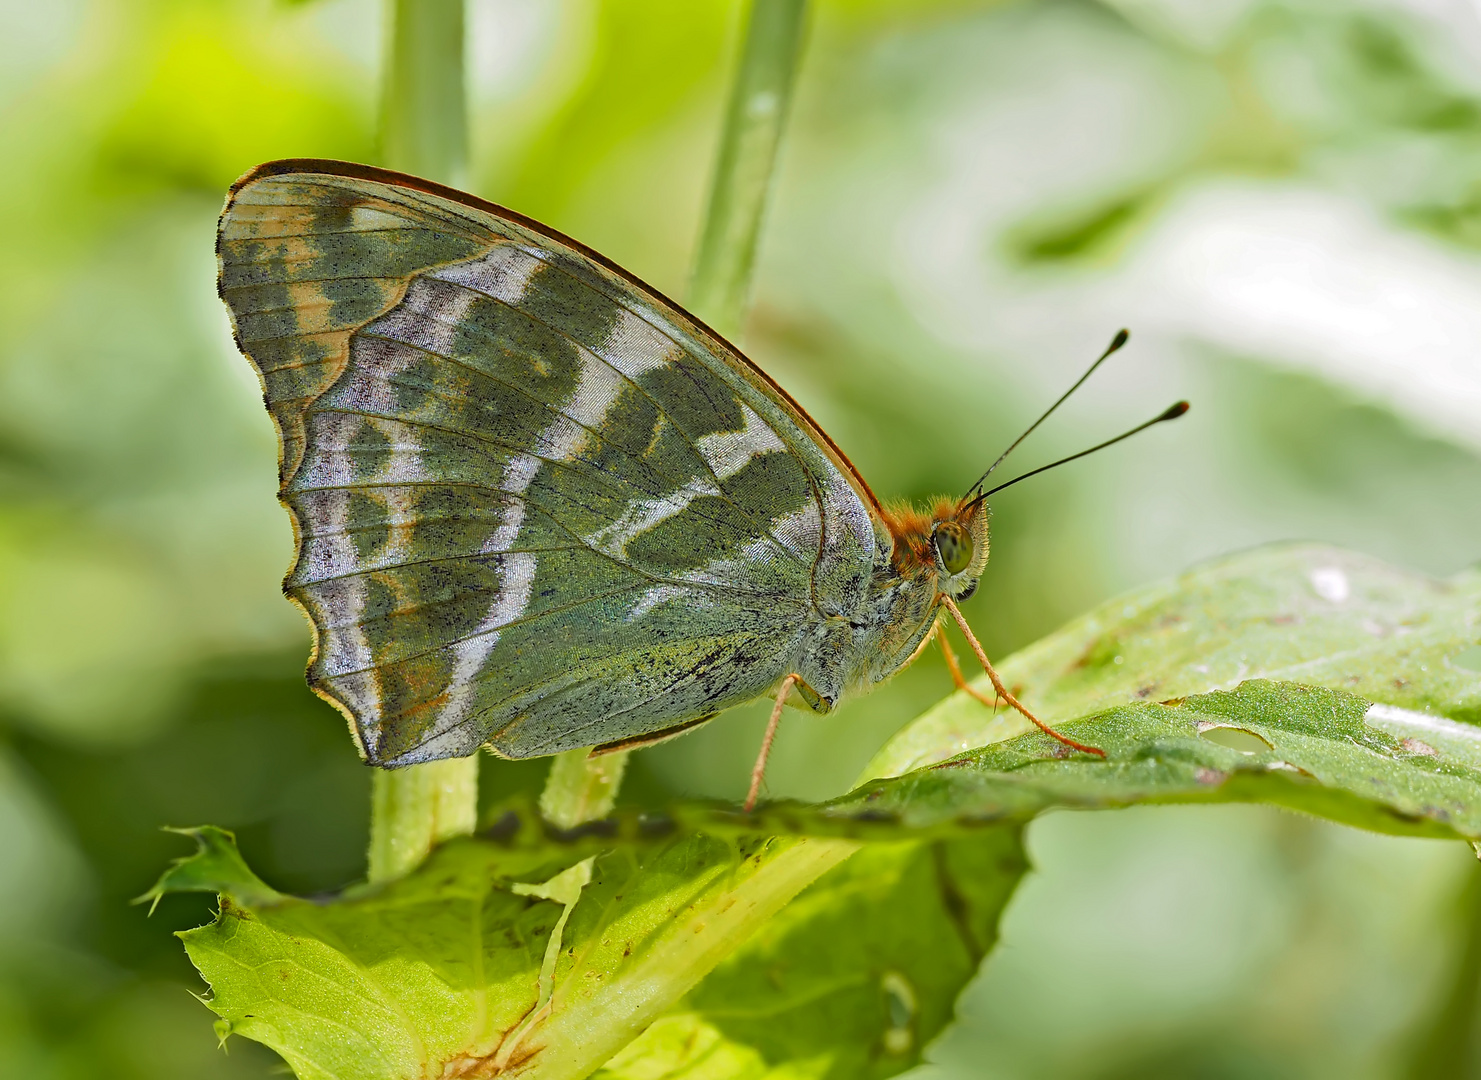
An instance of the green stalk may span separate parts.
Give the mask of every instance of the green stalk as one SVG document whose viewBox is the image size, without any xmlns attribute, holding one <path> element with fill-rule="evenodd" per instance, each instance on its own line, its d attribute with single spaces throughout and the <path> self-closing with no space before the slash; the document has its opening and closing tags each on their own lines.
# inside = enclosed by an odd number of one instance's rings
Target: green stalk
<svg viewBox="0 0 1481 1080">
<path fill-rule="evenodd" d="M 721 137 L 710 198 L 691 283 L 690 309 L 723 334 L 732 335 L 738 330 L 747 300 L 760 227 L 801 53 L 807 0 L 754 0 Z M 626 763 L 627 751 L 589 758 L 582 749 L 559 756 L 553 765 L 540 801 L 542 815 L 565 829 L 606 815 L 613 805 Z"/>
<path fill-rule="evenodd" d="M 1408 1080 L 1446 1080 L 1481 1077 L 1481 869 L 1473 868 L 1458 900 L 1460 936 L 1448 987 L 1437 1006 L 1425 1011 L 1408 1036 L 1408 1061 L 1398 1073 Z"/>
<path fill-rule="evenodd" d="M 381 128 L 382 157 L 386 166 L 456 186 L 465 184 L 467 141 L 464 63 L 464 0 L 388 0 L 389 41 L 386 53 Z M 368 876 L 374 882 L 401 876 L 418 866 L 435 844 L 452 837 L 470 834 L 476 825 L 478 787 L 478 756 L 374 772 Z"/>
<path fill-rule="evenodd" d="M 852 855 L 862 845 L 853 839 L 772 838 L 766 859 L 751 872 L 752 860 L 733 872 L 732 886 L 689 905 L 660 933 L 643 941 L 636 964 L 591 992 L 573 994 L 538 1030 L 543 1049 L 533 1059 L 525 1080 L 576 1080 L 586 1077 L 637 1036 L 808 885 Z"/>
<path fill-rule="evenodd" d="M 627 764 L 628 752 L 618 752 L 589 758 L 587 748 L 579 748 L 561 754 L 554 758 L 549 776 L 540 800 L 540 812 L 545 819 L 562 829 L 570 829 L 584 822 L 604 818 L 611 812 Z"/>
<path fill-rule="evenodd" d="M 747 303 L 759 233 L 798 68 L 805 25 L 806 0 L 755 0 L 725 119 L 704 227 L 697 252 L 689 299 L 691 309 L 723 334 L 737 335 Z"/>
<path fill-rule="evenodd" d="M 455 186 L 464 186 L 467 161 L 467 115 L 464 66 L 464 0 L 388 0 L 389 39 L 385 57 L 381 126 L 381 156 L 386 166 Z"/>
<path fill-rule="evenodd" d="M 478 756 L 470 756 L 410 766 L 395 770 L 375 770 L 373 778 L 368 877 L 371 882 L 399 878 L 417 867 L 436 844 L 457 836 L 472 834 L 476 824 L 478 785 Z"/>
</svg>

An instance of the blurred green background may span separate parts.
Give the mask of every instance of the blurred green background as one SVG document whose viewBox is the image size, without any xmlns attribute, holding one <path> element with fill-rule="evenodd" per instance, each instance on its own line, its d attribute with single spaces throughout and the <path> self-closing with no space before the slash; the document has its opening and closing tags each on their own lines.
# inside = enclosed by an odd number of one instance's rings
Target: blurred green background
<svg viewBox="0 0 1481 1080">
<path fill-rule="evenodd" d="M 762 248 L 746 346 L 821 421 L 885 498 L 960 491 L 1124 324 L 1134 342 L 1022 450 L 1021 469 L 1130 426 L 1180 396 L 1195 402 L 1189 419 L 998 497 L 990 571 L 966 613 L 997 657 L 1111 594 L 1211 556 L 1277 539 L 1326 539 L 1442 576 L 1481 558 L 1481 5 L 1461 0 L 1135 0 L 996 3 L 949 0 L 819 0 Z M 274 496 L 274 433 L 214 294 L 213 225 L 229 181 L 261 160 L 298 154 L 373 160 L 384 13 L 378 0 L 3 0 L 0 4 L 0 1076 L 113 1080 L 269 1076 L 276 1058 L 239 1038 L 218 1050 L 196 978 L 170 931 L 205 921 L 208 900 L 170 897 L 153 916 L 129 903 L 186 844 L 159 827 L 211 822 L 236 829 L 248 859 L 275 886 L 312 894 L 363 874 L 370 784 L 337 715 L 303 688 L 307 628 L 278 593 L 292 538 Z M 1007 912 L 1003 940 L 917 1077 L 1276 1078 L 1463 1076 L 1471 984 L 1460 959 L 1478 911 L 1472 853 L 1457 845 L 1376 837 L 1258 808 L 1181 809 L 1047 817 L 1029 831 L 1036 869 Z M 706 0 L 469 0 L 472 189 L 586 241 L 673 296 L 683 294 L 744 5 Z M 843 791 L 882 740 L 950 687 L 931 654 L 881 691 L 824 720 L 788 715 L 769 776 L 770 793 L 815 798 Z M 741 794 L 764 716 L 754 708 L 635 758 L 625 800 Z M 485 762 L 483 799 L 540 785 L 544 765 Z"/>
</svg>

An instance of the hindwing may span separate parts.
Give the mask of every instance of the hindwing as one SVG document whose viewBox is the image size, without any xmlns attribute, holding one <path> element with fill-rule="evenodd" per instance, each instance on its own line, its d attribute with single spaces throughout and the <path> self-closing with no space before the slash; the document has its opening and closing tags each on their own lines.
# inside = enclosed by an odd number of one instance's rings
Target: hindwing
<svg viewBox="0 0 1481 1080">
<path fill-rule="evenodd" d="M 664 297 L 575 242 L 509 211 L 415 178 L 340 162 L 290 161 L 265 164 L 234 185 L 218 229 L 219 285 L 241 349 L 257 370 L 281 440 L 280 495 L 296 523 L 297 555 L 284 589 L 307 613 L 317 633 L 309 683 L 349 715 L 367 761 L 392 766 L 472 753 L 485 742 L 505 756 L 524 757 L 652 735 L 759 695 L 780 678 L 811 624 L 857 607 L 874 561 L 876 503 L 843 457 L 795 404 L 731 346 Z"/>
</svg>

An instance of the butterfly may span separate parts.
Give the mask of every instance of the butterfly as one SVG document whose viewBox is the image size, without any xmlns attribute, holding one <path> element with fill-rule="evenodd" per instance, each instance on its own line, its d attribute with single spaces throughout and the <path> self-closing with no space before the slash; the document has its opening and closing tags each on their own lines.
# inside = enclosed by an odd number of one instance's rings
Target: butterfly
<svg viewBox="0 0 1481 1080">
<path fill-rule="evenodd" d="M 522 215 L 432 182 L 367 166 L 305 158 L 264 163 L 233 184 L 217 231 L 218 285 L 239 348 L 255 368 L 280 439 L 280 499 L 294 520 L 295 558 L 283 586 L 314 627 L 309 685 L 344 713 L 365 761 L 390 768 L 478 752 L 525 759 L 589 746 L 602 753 L 644 745 L 694 728 L 728 708 L 770 694 L 776 702 L 747 803 L 753 805 L 773 732 L 787 700 L 821 714 L 909 665 L 933 636 L 943 610 L 956 619 L 1003 699 L 1039 723 L 1001 683 L 956 606 L 976 589 L 989 553 L 984 484 L 923 511 L 884 506 L 838 447 L 782 388 L 714 331 L 655 290 L 583 245 Z M 1100 753 L 1042 725 L 1074 749 Z"/>
</svg>

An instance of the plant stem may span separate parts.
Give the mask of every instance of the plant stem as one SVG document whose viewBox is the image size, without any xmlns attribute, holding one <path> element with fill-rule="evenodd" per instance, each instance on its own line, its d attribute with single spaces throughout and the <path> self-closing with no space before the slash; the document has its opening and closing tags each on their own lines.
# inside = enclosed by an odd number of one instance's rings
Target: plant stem
<svg viewBox="0 0 1481 1080">
<path fill-rule="evenodd" d="M 467 143 L 464 67 L 464 0 L 388 0 L 389 40 L 385 60 L 381 129 L 382 157 L 387 166 L 459 187 L 465 182 Z M 373 784 L 368 876 L 372 882 L 398 877 L 417 867 L 437 842 L 473 832 L 476 822 L 478 790 L 478 755 L 389 770 L 375 770 Z"/>
<path fill-rule="evenodd" d="M 725 335 L 738 333 L 749 294 L 758 236 L 800 59 L 807 0 L 755 0 L 726 115 L 705 222 L 696 258 L 689 299 L 691 309 Z"/>
<path fill-rule="evenodd" d="M 690 308 L 724 335 L 736 333 L 748 298 L 759 229 L 800 57 L 807 0 L 754 0 L 720 142 L 712 189 L 691 283 Z M 627 751 L 590 759 L 582 749 L 559 756 L 553 765 L 540 801 L 543 816 L 564 829 L 606 815 L 613 805 L 626 763 Z"/>
<path fill-rule="evenodd" d="M 1438 1007 L 1428 1008 L 1408 1035 L 1409 1060 L 1399 1074 L 1410 1080 L 1445 1080 L 1449 1078 L 1471 1078 L 1481 1075 L 1481 974 L 1481 868 L 1473 867 L 1459 898 L 1458 908 L 1460 936 L 1449 984 Z"/>
<path fill-rule="evenodd" d="M 368 876 L 370 881 L 382 881 L 400 877 L 417 867 L 436 844 L 456 836 L 472 834 L 476 823 L 478 787 L 478 756 L 415 765 L 395 770 L 376 770 L 373 780 Z"/>
<path fill-rule="evenodd" d="M 467 116 L 464 67 L 464 0 L 388 0 L 389 43 L 386 51 L 381 120 L 381 155 L 386 166 L 456 186 L 464 186 L 467 161 Z"/>
<path fill-rule="evenodd" d="M 588 1076 L 619 1049 L 629 1043 L 803 889 L 853 854 L 862 845 L 856 840 L 815 838 L 772 838 L 766 855 L 752 873 L 750 859 L 741 870 L 731 871 L 732 885 L 718 892 L 704 894 L 683 909 L 665 929 L 645 939 L 632 967 L 611 979 L 573 992 L 539 1030 L 544 1049 L 534 1059 L 527 1080 L 572 1080 Z"/>
<path fill-rule="evenodd" d="M 540 799 L 540 810 L 543 817 L 559 828 L 568 829 L 587 821 L 603 818 L 611 811 L 626 767 L 628 754 L 623 751 L 590 758 L 587 748 L 578 748 L 558 755 L 553 761 L 550 773 Z"/>
</svg>

